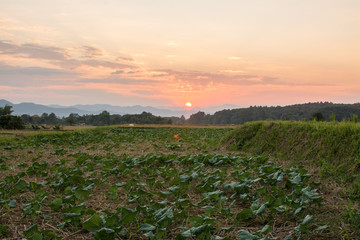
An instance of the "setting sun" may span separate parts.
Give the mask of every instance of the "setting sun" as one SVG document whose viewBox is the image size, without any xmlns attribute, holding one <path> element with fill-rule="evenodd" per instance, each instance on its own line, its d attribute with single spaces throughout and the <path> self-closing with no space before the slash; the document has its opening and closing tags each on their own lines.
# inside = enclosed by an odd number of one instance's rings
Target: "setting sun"
<svg viewBox="0 0 360 240">
<path fill-rule="evenodd" d="M 191 102 L 187 102 L 186 104 L 185 102 L 185 106 L 189 107 L 193 107 L 192 106 Z"/>
</svg>

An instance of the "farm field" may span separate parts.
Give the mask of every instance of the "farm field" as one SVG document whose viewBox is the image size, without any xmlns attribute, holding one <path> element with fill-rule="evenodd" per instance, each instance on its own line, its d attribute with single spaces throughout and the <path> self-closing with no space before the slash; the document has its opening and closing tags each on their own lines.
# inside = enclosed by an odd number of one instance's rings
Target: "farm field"
<svg viewBox="0 0 360 240">
<path fill-rule="evenodd" d="M 218 239 L 357 239 L 356 227 L 360 218 L 356 210 L 356 201 L 351 207 L 341 184 L 321 175 L 316 165 L 300 166 L 280 158 L 253 155 L 235 150 L 229 150 L 222 141 L 234 128 L 219 127 L 116 126 L 69 131 L 29 132 L 0 132 L 0 237 L 9 239 Z"/>
</svg>

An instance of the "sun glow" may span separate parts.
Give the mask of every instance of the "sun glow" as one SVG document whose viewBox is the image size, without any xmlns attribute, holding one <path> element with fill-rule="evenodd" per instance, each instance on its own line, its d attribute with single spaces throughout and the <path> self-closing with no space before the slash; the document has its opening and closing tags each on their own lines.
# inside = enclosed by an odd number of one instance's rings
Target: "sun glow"
<svg viewBox="0 0 360 240">
<path fill-rule="evenodd" d="M 193 107 L 192 106 L 191 102 L 187 102 L 186 104 L 185 102 L 185 106 L 191 108 L 189 107 Z"/>
</svg>

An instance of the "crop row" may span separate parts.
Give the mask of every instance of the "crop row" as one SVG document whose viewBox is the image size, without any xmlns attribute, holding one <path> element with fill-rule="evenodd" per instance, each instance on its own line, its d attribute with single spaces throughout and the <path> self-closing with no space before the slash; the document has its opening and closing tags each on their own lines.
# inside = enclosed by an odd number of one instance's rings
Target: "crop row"
<svg viewBox="0 0 360 240">
<path fill-rule="evenodd" d="M 65 156 L 57 161 L 41 161 L 34 159 L 31 164 L 22 163 L 17 166 L 22 171 L 2 177 L 0 184 L 0 199 L 1 215 L 5 216 L 20 213 L 22 219 L 35 223 L 22 232 L 23 236 L 28 239 L 59 239 L 75 234 L 91 234 L 96 239 L 194 239 L 271 239 L 276 236 L 285 239 L 296 239 L 315 230 L 321 231 L 325 226 L 316 228 L 311 212 L 321 204 L 321 197 L 316 189 L 317 183 L 310 182 L 311 175 L 302 167 L 285 169 L 269 161 L 264 157 L 245 157 L 239 156 L 202 154 L 181 156 L 168 154 L 150 154 L 139 156 L 109 153 L 105 154 L 91 154 L 79 151 L 74 153 L 59 148 L 52 154 Z M 39 146 L 49 141 L 55 144 L 74 138 L 73 144 L 86 143 L 88 136 L 79 135 L 59 136 L 48 136 L 47 139 L 35 137 L 29 142 Z M 107 142 L 111 145 L 125 136 L 118 133 L 122 129 L 112 129 L 109 134 L 94 131 L 99 141 L 117 138 Z M 0 235 L 6 236 L 9 232 L 5 221 L 0 226 Z M 283 222 L 290 224 L 286 232 L 283 231 Z M 131 138 L 133 133 L 129 134 L 128 129 L 125 135 Z M 148 134 L 147 138 L 155 137 Z M 142 134 L 137 129 L 136 134 Z"/>
</svg>

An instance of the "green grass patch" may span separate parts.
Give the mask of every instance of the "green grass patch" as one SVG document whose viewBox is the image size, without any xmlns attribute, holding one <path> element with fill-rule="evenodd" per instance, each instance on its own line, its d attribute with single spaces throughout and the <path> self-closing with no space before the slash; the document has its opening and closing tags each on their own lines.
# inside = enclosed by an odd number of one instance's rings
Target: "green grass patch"
<svg viewBox="0 0 360 240">
<path fill-rule="evenodd" d="M 288 160 L 297 164 L 314 164 L 321 167 L 323 176 L 334 177 L 340 181 L 351 182 L 357 179 L 358 172 L 360 168 L 360 124 L 348 122 L 310 122 L 276 121 L 272 122 L 266 121 L 254 122 L 245 124 L 229 133 L 223 140 L 223 143 L 227 144 L 229 149 L 238 150 L 249 152 L 256 154 L 269 154 L 272 156 Z M 360 185 L 353 190 L 354 194 L 360 196 Z"/>
</svg>

